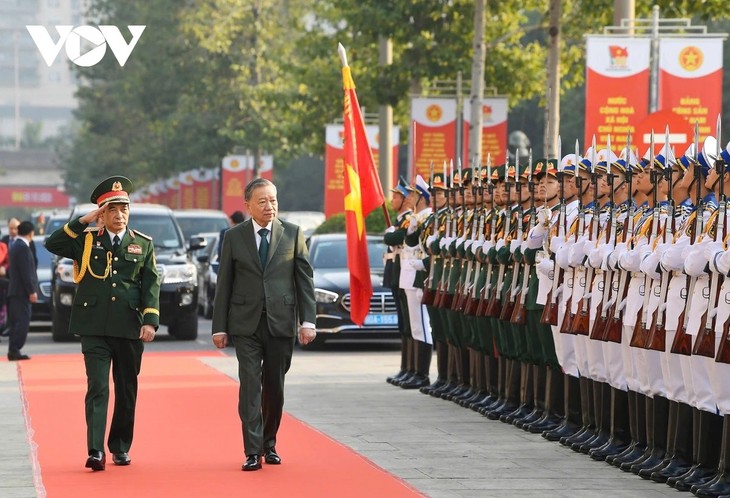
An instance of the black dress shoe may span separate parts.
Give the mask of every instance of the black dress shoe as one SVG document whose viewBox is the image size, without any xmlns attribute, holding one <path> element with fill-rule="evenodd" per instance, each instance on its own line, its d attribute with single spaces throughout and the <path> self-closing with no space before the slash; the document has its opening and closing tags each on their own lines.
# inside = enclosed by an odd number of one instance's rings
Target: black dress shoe
<svg viewBox="0 0 730 498">
<path fill-rule="evenodd" d="M 258 470 L 262 468 L 261 459 L 260 455 L 248 455 L 245 462 L 242 466 L 242 471 L 253 471 Z"/>
<path fill-rule="evenodd" d="M 8 360 L 11 361 L 28 360 L 31 358 L 27 355 L 23 354 L 19 352 L 14 352 L 10 353 L 10 351 L 7 356 Z"/>
<path fill-rule="evenodd" d="M 118 453 L 114 453 L 113 456 L 113 463 L 117 465 L 125 466 L 131 464 L 131 460 L 128 453 L 126 452 L 122 452 Z"/>
<path fill-rule="evenodd" d="M 265 450 L 264 461 L 265 459 L 266 464 L 275 465 L 281 464 L 281 458 L 276 451 L 274 447 Z"/>
<path fill-rule="evenodd" d="M 87 459 L 85 466 L 86 468 L 90 468 L 94 471 L 101 471 L 105 470 L 105 454 L 101 451 L 91 450 Z"/>
</svg>

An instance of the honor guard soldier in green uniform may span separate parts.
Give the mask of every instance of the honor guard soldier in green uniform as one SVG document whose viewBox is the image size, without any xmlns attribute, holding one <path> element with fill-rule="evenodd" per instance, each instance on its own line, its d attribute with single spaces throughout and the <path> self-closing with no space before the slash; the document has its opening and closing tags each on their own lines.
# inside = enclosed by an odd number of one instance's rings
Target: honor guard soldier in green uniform
<svg viewBox="0 0 730 498">
<path fill-rule="evenodd" d="M 138 376 L 145 342 L 153 341 L 159 322 L 159 300 L 160 282 L 156 267 L 153 242 L 149 236 L 128 228 L 130 179 L 122 176 L 113 176 L 103 181 L 94 190 L 89 199 L 99 207 L 68 223 L 50 235 L 44 243 L 50 252 L 74 260 L 74 280 L 78 285 L 70 322 L 70 332 L 80 336 L 87 377 L 86 412 L 88 458 L 85 466 L 95 471 L 105 470 L 104 442 L 109 396 L 109 374 L 111 366 L 114 384 L 115 403 L 107 445 L 116 465 L 129 465 L 131 461 L 128 453 L 133 439 Z M 89 226 L 101 221 L 100 227 Z"/>
</svg>

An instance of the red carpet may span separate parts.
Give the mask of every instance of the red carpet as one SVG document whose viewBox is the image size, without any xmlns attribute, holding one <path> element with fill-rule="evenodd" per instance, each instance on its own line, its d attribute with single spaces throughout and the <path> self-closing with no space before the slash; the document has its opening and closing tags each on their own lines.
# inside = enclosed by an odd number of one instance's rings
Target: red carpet
<svg viewBox="0 0 730 498">
<path fill-rule="evenodd" d="M 28 424 L 33 432 L 32 440 L 38 445 L 37 455 L 41 481 L 49 497 L 105 496 L 110 497 L 231 497 L 238 496 L 305 497 L 398 497 L 421 496 L 413 488 L 353 451 L 288 415 L 282 421 L 277 448 L 284 462 L 279 466 L 266 466 L 258 472 L 242 472 L 243 446 L 237 410 L 238 383 L 198 360 L 204 353 L 146 353 L 143 362 L 138 401 L 135 440 L 131 452 L 132 466 L 116 467 L 108 454 L 107 471 L 94 473 L 83 467 L 86 457 L 84 411 L 85 380 L 82 355 L 34 356 L 31 361 L 21 363 L 21 381 L 27 405 Z"/>
</svg>

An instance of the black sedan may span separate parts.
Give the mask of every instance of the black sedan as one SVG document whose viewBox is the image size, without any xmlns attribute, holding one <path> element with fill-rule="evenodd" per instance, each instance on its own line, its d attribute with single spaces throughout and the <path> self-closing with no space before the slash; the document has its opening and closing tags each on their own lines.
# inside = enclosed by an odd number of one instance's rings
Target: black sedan
<svg viewBox="0 0 730 498">
<path fill-rule="evenodd" d="M 369 236 L 368 241 L 369 256 L 373 289 L 369 312 L 362 326 L 355 325 L 350 318 L 350 276 L 347 264 L 347 243 L 345 234 L 324 234 L 312 236 L 309 240 L 309 258 L 314 270 L 314 281 L 317 310 L 316 322 L 317 338 L 312 344 L 316 346 L 337 338 L 348 339 L 386 339 L 399 337 L 397 316 L 394 299 L 390 289 L 382 287 L 383 265 L 383 255 L 386 249 L 381 237 Z"/>
</svg>

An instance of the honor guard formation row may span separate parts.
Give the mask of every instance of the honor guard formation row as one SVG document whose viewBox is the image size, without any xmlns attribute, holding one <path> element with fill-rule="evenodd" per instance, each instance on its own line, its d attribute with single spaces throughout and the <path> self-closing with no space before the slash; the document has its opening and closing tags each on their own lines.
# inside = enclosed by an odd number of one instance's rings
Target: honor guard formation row
<svg viewBox="0 0 730 498">
<path fill-rule="evenodd" d="M 639 159 L 628 136 L 627 145 L 618 156 L 611 150 L 610 136 L 606 148 L 590 147 L 558 159 L 516 160 L 499 166 L 452 167 L 431 173 L 429 184 L 419 175 L 412 187 L 402 179 L 392 191 L 397 220 L 383 236 L 387 245 L 385 285 L 392 288 L 398 307 L 402 344 L 401 369 L 388 383 L 461 404 L 494 420 L 501 420 L 643 477 L 703 496 L 730 496 L 730 289 L 726 194 L 730 189 L 730 144 L 723 150 L 715 136 L 694 143 L 680 156 L 671 149 L 668 132 Z M 430 383 L 430 363 L 434 346 L 437 354 L 437 379 Z"/>
</svg>

